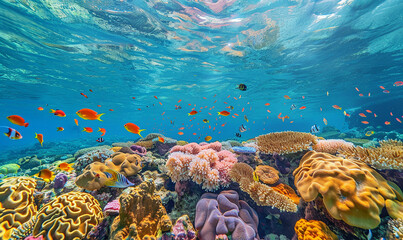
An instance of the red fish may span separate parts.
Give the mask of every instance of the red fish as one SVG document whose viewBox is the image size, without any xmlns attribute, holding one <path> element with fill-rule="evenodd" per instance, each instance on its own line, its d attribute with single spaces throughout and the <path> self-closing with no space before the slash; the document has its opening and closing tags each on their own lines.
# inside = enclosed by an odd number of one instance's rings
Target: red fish
<svg viewBox="0 0 403 240">
<path fill-rule="evenodd" d="M 185 133 L 181 132 L 178 132 L 178 135 L 183 135 Z"/>
<path fill-rule="evenodd" d="M 369 124 L 369 122 L 367 121 L 361 121 L 361 123 L 365 124 Z"/>
<path fill-rule="evenodd" d="M 398 118 L 395 119 L 400 123 L 402 123 L 402 121 Z"/>
<path fill-rule="evenodd" d="M 57 131 L 64 131 L 64 128 L 62 127 L 57 127 Z"/>
<path fill-rule="evenodd" d="M 343 110 L 342 109 L 341 107 L 337 105 L 333 105 L 332 107 L 339 110 Z"/>
<path fill-rule="evenodd" d="M 22 116 L 15 115 L 11 115 L 6 118 L 12 123 L 20 126 L 28 127 L 29 123 L 25 122 L 24 118 L 20 117 Z"/>
<path fill-rule="evenodd" d="M 104 136 L 106 132 L 107 131 L 103 128 L 100 128 L 100 126 L 98 132 L 99 132 L 103 133 L 99 136 Z"/>
<path fill-rule="evenodd" d="M 39 107 L 37 108 L 39 111 L 43 111 L 45 109 L 43 107 Z"/>
<path fill-rule="evenodd" d="M 136 125 L 132 123 L 126 123 L 124 126 L 126 130 L 132 133 L 137 134 L 142 138 L 143 138 L 140 133 L 146 129 L 139 129 L 141 128 Z"/>
<path fill-rule="evenodd" d="M 385 125 L 390 125 L 391 123 L 389 121 L 385 121 Z"/>
<path fill-rule="evenodd" d="M 306 106 L 303 106 L 299 108 L 301 110 L 306 109 Z"/>
<path fill-rule="evenodd" d="M 62 117 L 66 117 L 66 115 L 62 110 L 56 109 L 58 110 L 50 109 L 50 113 L 52 113 L 57 116 Z"/>
<path fill-rule="evenodd" d="M 164 138 L 163 138 L 159 136 L 158 137 L 158 141 L 162 142 L 163 144 L 165 142 Z"/>
<path fill-rule="evenodd" d="M 403 86 L 403 81 L 396 81 L 393 85 L 393 86 L 398 87 L 399 86 Z"/>
<path fill-rule="evenodd" d="M 103 121 L 99 118 L 105 113 L 99 114 L 95 111 L 91 109 L 85 108 L 76 112 L 77 115 L 85 120 L 96 120 Z"/>
<path fill-rule="evenodd" d="M 226 111 L 225 111 L 218 112 L 218 115 L 227 116 L 231 115 L 230 114 L 230 112 Z"/>
<path fill-rule="evenodd" d="M 188 116 L 192 116 L 198 113 L 198 112 L 194 110 L 189 113 L 188 112 Z"/>
<path fill-rule="evenodd" d="M 359 113 L 359 116 L 364 117 L 365 117 L 367 116 L 363 113 Z"/>
<path fill-rule="evenodd" d="M 78 126 L 78 120 L 76 119 L 74 119 L 76 125 Z"/>
<path fill-rule="evenodd" d="M 93 131 L 94 130 L 90 127 L 84 127 L 83 130 L 85 132 L 92 133 Z"/>
<path fill-rule="evenodd" d="M 284 98 L 288 100 L 291 99 L 288 95 L 284 95 Z"/>
<path fill-rule="evenodd" d="M 366 110 L 366 112 L 371 113 L 373 112 L 370 110 Z"/>
<path fill-rule="evenodd" d="M 36 136 L 34 137 L 37 138 L 39 142 L 41 145 L 42 147 L 43 145 L 43 134 L 39 134 L 35 133 Z"/>
<path fill-rule="evenodd" d="M 83 93 L 79 93 L 86 98 L 88 98 L 88 96 Z"/>
<path fill-rule="evenodd" d="M 10 139 L 15 140 L 22 139 L 22 135 L 16 130 L 12 128 L 6 127 L 3 127 L 8 129 L 8 132 L 3 134 L 8 137 Z"/>
<path fill-rule="evenodd" d="M 390 91 L 386 90 L 384 90 L 383 93 L 390 93 Z"/>
</svg>

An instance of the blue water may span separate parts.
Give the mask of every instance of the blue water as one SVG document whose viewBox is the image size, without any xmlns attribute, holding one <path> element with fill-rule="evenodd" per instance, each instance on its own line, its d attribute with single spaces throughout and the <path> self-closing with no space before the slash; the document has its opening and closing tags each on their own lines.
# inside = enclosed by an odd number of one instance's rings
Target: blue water
<svg viewBox="0 0 403 240">
<path fill-rule="evenodd" d="M 220 5 L 223 1 L 100 1 L 11 1 L 1 0 L 0 7 L 0 125 L 13 127 L 23 135 L 23 139 L 13 141 L 3 136 L 0 140 L 0 151 L 35 146 L 40 147 L 34 137 L 36 132 L 44 134 L 44 143 L 77 140 L 97 143 L 100 132 L 88 133 L 82 131 L 82 127 L 104 127 L 107 131 L 104 140 L 135 140 L 139 136 L 128 132 L 122 126 L 129 121 L 146 130 L 142 136 L 155 131 L 173 138 L 199 142 L 209 135 L 215 140 L 233 139 L 242 123 L 248 130 L 242 134 L 241 141 L 269 132 L 289 130 L 308 132 L 313 124 L 324 127 L 323 117 L 330 125 L 345 131 L 352 127 L 364 132 L 367 126 L 360 123 L 365 120 L 378 130 L 403 132 L 402 125 L 395 118 L 403 119 L 403 87 L 393 87 L 394 82 L 403 80 L 403 2 L 398 0 L 380 1 L 359 0 L 323 1 L 232 1 L 221 9 L 212 7 Z M 84 121 L 74 113 L 81 108 L 90 108 L 105 114 L 102 121 Z M 30 125 L 26 128 L 11 124 L 5 117 L 13 114 L 21 115 Z M 357 114 L 371 108 L 378 116 L 363 119 Z M 61 118 L 48 113 L 50 108 L 63 110 L 68 116 Z M 234 107 L 229 117 L 217 117 L 217 111 L 228 110 L 228 106 Z M 247 92 L 235 88 L 240 83 L 247 84 Z M 186 115 L 193 109 L 202 111 L 193 117 Z M 64 132 L 57 132 L 55 127 L 65 127 Z M 290 116 L 284 122 L 276 116 Z M 185 127 L 182 135 L 178 135 L 179 127 Z M 339 105 L 343 110 L 334 109 L 332 105 Z M 289 110 L 292 104 L 297 106 L 296 110 Z M 75 126 L 74 119 L 79 119 L 79 126 Z M 180 105 L 183 109 L 176 110 L 174 105 Z M 385 94 L 380 86 L 391 92 Z M 344 115 L 343 111 L 350 114 L 350 119 Z M 45 111 L 38 111 L 37 107 L 43 107 Z M 210 123 L 203 123 L 202 119 L 208 119 Z M 245 122 L 244 115 L 250 120 Z M 291 99 L 284 99 L 287 94 Z"/>
</svg>

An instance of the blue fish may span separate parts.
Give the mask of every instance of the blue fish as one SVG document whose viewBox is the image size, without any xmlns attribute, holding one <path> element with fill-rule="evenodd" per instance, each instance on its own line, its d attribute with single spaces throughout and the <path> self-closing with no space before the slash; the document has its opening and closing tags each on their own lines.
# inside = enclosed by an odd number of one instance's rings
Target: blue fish
<svg viewBox="0 0 403 240">
<path fill-rule="evenodd" d="M 126 188 L 132 186 L 134 186 L 135 185 L 131 182 L 123 175 L 122 174 L 111 169 L 107 169 L 106 172 L 103 172 L 106 176 L 108 180 L 105 183 L 106 186 L 120 188 Z"/>
</svg>

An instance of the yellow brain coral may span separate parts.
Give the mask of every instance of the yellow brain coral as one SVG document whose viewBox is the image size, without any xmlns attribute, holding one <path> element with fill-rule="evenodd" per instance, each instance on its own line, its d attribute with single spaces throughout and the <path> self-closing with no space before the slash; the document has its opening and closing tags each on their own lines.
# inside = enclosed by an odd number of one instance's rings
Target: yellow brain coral
<svg viewBox="0 0 403 240">
<path fill-rule="evenodd" d="M 324 204 L 330 215 L 336 219 L 341 220 L 350 225 L 366 229 L 371 229 L 377 227 L 380 222 L 379 215 L 385 204 L 385 199 L 395 200 L 397 196 L 394 190 L 381 175 L 364 163 L 356 160 L 346 159 L 325 153 L 318 153 L 314 151 L 309 151 L 301 160 L 299 166 L 293 173 L 295 177 L 295 184 L 303 199 L 308 202 L 313 200 L 320 194 L 322 195 Z M 392 210 L 387 208 L 388 211 Z"/>
<path fill-rule="evenodd" d="M 267 154 L 271 154 L 275 153 L 280 154 L 284 154 L 293 153 L 301 151 L 306 150 L 312 145 L 317 144 L 317 137 L 309 133 L 298 132 L 288 131 L 283 132 L 279 132 L 271 133 L 265 135 L 261 135 L 256 138 L 256 142 L 258 147 L 260 151 Z"/>
<path fill-rule="evenodd" d="M 12 231 L 31 219 L 36 213 L 37 209 L 34 203 L 34 196 L 33 196 L 36 185 L 35 179 L 27 177 L 12 177 L 10 178 L 6 178 L 0 185 L 0 239 L 10 239 Z"/>
<path fill-rule="evenodd" d="M 308 221 L 304 219 L 299 219 L 301 220 L 297 221 L 294 228 L 298 238 L 298 240 L 337 240 L 338 238 L 328 227 L 324 222 L 320 221 L 312 220 Z"/>
<path fill-rule="evenodd" d="M 126 176 L 132 176 L 137 174 L 141 169 L 141 158 L 139 155 L 135 154 L 122 153 L 118 152 L 113 154 L 109 160 L 108 158 L 105 162 L 106 166 L 112 169 L 121 173 Z"/>
<path fill-rule="evenodd" d="M 110 239 L 118 240 L 129 239 L 137 240 L 150 239 L 156 239 L 156 236 L 159 230 L 165 232 L 170 230 L 172 226 L 172 222 L 168 216 L 159 196 L 155 192 L 155 184 L 151 181 L 146 181 L 135 187 L 131 187 L 125 190 L 121 195 L 119 201 L 120 201 L 121 209 L 120 214 L 114 220 L 111 226 L 111 232 Z"/>
<path fill-rule="evenodd" d="M 39 211 L 36 218 L 36 222 L 33 229 L 33 236 L 38 237 L 42 235 L 46 239 L 50 240 L 63 239 L 84 239 L 90 230 L 101 222 L 103 218 L 102 210 L 98 201 L 89 194 L 81 192 L 69 192 L 71 193 L 64 194 L 57 197 L 52 201 L 42 207 Z"/>
<path fill-rule="evenodd" d="M 261 182 L 268 184 L 275 184 L 279 179 L 279 173 L 277 170 L 270 166 L 266 165 L 260 165 L 256 167 L 255 172 Z"/>
</svg>

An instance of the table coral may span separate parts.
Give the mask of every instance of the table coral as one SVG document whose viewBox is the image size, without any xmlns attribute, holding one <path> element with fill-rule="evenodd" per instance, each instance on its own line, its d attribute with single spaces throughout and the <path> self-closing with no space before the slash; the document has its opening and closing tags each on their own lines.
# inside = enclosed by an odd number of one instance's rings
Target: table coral
<svg viewBox="0 0 403 240">
<path fill-rule="evenodd" d="M 47 239 L 51 240 L 62 239 L 82 239 L 86 237 L 91 228 L 97 226 L 102 221 L 103 217 L 102 210 L 98 201 L 89 194 L 80 192 L 69 192 L 71 193 L 64 194 L 57 197 L 52 201 L 42 207 L 39 211 L 36 218 L 36 222 L 33 229 L 33 236 L 38 237 L 42 235 Z"/>
<path fill-rule="evenodd" d="M 304 219 L 299 219 L 301 220 L 297 221 L 294 228 L 298 238 L 298 240 L 337 240 L 338 238 L 328 227 L 324 222 L 320 221 L 312 220 L 308 221 Z"/>
<path fill-rule="evenodd" d="M 309 133 L 288 131 L 283 132 L 276 132 L 263 135 L 256 137 L 256 143 L 258 146 L 260 151 L 267 154 L 271 154 L 275 153 L 280 154 L 284 154 L 293 153 L 305 150 L 308 150 L 310 146 L 317 143 L 317 137 Z"/>
<path fill-rule="evenodd" d="M 196 210 L 195 227 L 198 231 L 198 239 L 216 239 L 216 236 L 222 234 L 231 235 L 232 239 L 252 240 L 259 239 L 257 228 L 259 223 L 259 219 L 256 212 L 245 202 L 239 199 L 239 196 L 237 192 L 233 190 L 226 190 L 217 195 L 218 194 L 207 193 L 203 194 L 197 205 Z"/>
<path fill-rule="evenodd" d="M 255 172 L 259 179 L 259 181 L 263 182 L 263 183 L 271 185 L 271 184 L 275 184 L 279 179 L 279 172 L 275 169 L 273 167 L 266 165 L 260 165 L 256 167 Z"/>
<path fill-rule="evenodd" d="M 327 210 L 331 216 L 338 220 L 342 220 L 350 225 L 366 229 L 371 229 L 376 227 L 380 224 L 380 219 L 379 215 L 385 204 L 385 200 L 395 201 L 397 196 L 394 190 L 381 175 L 361 161 L 341 158 L 325 153 L 318 153 L 314 151 L 309 151 L 301 160 L 299 166 L 293 173 L 295 177 L 295 184 L 303 199 L 308 202 L 314 200 L 320 193 L 323 197 L 323 201 Z M 394 210 L 387 207 L 389 213 Z"/>
<path fill-rule="evenodd" d="M 312 146 L 313 150 L 317 151 L 318 152 L 323 152 L 331 154 L 336 154 L 341 148 L 345 148 L 354 147 L 354 144 L 340 139 L 329 139 L 327 140 L 319 140 L 316 144 Z"/>
<path fill-rule="evenodd" d="M 27 177 L 13 177 L 4 179 L 2 183 L 0 183 L 0 239 L 10 239 L 12 231 L 31 219 L 37 212 L 37 208 L 34 202 L 34 193 L 36 185 L 35 179 Z"/>
<path fill-rule="evenodd" d="M 119 199 L 121 207 L 119 215 L 114 220 L 111 226 L 111 232 L 110 239 L 118 240 L 129 239 L 143 240 L 144 239 L 154 239 L 160 229 L 163 232 L 171 231 L 172 223 L 169 218 L 159 196 L 155 194 L 155 184 L 151 181 L 146 181 L 135 187 L 131 187 L 125 190 L 121 195 Z"/>
<path fill-rule="evenodd" d="M 122 153 L 118 152 L 113 154 L 112 154 L 110 159 L 105 160 L 105 165 L 109 168 L 121 173 L 127 177 L 130 176 L 136 175 L 141 169 L 142 168 L 141 163 L 142 159 L 139 155 L 135 154 Z"/>
</svg>

